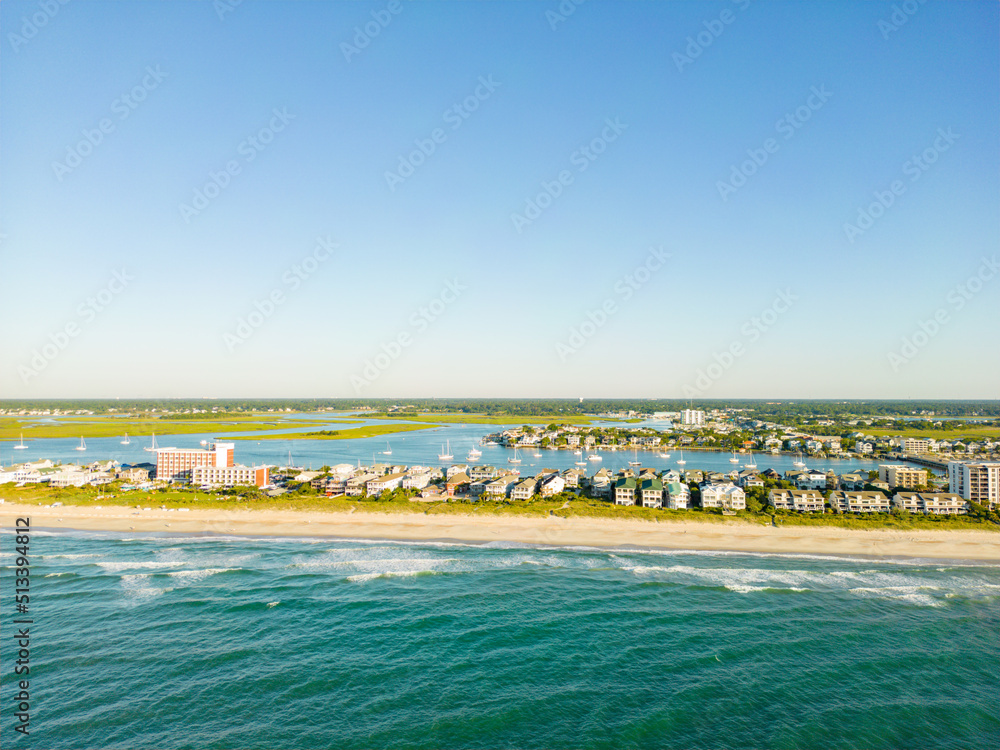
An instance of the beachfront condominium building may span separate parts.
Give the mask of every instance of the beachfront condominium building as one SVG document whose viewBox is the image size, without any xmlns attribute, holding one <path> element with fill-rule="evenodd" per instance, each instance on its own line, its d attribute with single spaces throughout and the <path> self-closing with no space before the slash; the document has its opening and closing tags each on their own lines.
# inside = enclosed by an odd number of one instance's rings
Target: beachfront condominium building
<svg viewBox="0 0 1000 750">
<path fill-rule="evenodd" d="M 889 498 L 881 492 L 875 491 L 863 491 L 839 490 L 831 493 L 828 501 L 833 512 L 840 513 L 887 513 L 890 509 Z"/>
<path fill-rule="evenodd" d="M 880 465 L 878 469 L 880 481 L 887 483 L 889 487 L 899 487 L 909 489 L 927 486 L 928 472 L 924 469 L 918 469 L 903 465 Z"/>
<path fill-rule="evenodd" d="M 192 470 L 197 467 L 210 467 L 221 468 L 234 466 L 234 443 L 215 443 L 208 449 L 180 449 L 172 447 L 158 448 L 156 452 L 157 456 L 156 478 L 160 480 L 177 481 L 189 481 L 192 477 Z"/>
<path fill-rule="evenodd" d="M 901 453 L 920 454 L 929 453 L 933 442 L 927 439 L 909 438 L 903 438 L 900 442 L 900 449 Z"/>
<path fill-rule="evenodd" d="M 963 498 L 993 508 L 1000 507 L 1000 462 L 948 462 L 949 491 L 959 495 Z"/>
<path fill-rule="evenodd" d="M 252 485 L 263 487 L 269 483 L 269 468 L 265 466 L 260 467 L 236 466 L 196 466 L 191 471 L 191 483 L 201 486 L 221 486 Z"/>
<path fill-rule="evenodd" d="M 822 493 L 816 490 L 802 490 L 774 489 L 769 492 L 768 502 L 778 510 L 791 510 L 799 512 L 824 512 L 824 506 L 825 502 Z"/>
<path fill-rule="evenodd" d="M 900 492 L 893 495 L 892 502 L 893 507 L 902 508 L 912 513 L 934 514 L 938 515 L 947 514 L 966 514 L 969 508 L 968 501 L 957 494 L 951 493 L 927 493 Z"/>
<path fill-rule="evenodd" d="M 693 410 L 689 409 L 687 410 L 683 410 L 682 415 L 682 424 L 687 425 L 704 425 L 705 412 L 701 410 Z"/>
</svg>

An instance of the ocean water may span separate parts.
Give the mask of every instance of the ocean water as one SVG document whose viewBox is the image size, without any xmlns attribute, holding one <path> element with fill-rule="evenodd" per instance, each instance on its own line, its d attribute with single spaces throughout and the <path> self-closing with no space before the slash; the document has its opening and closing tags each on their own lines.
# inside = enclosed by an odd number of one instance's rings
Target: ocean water
<svg viewBox="0 0 1000 750">
<path fill-rule="evenodd" d="M 0 610 L 5 636 L 0 641 L 0 746 L 7 748 L 921 748 L 995 748 L 1000 746 L 1000 568 L 959 562 L 874 560 L 794 556 L 314 539 L 280 539 L 34 531 L 32 539 L 31 735 L 13 732 L 13 536 L 0 533 Z"/>
</svg>

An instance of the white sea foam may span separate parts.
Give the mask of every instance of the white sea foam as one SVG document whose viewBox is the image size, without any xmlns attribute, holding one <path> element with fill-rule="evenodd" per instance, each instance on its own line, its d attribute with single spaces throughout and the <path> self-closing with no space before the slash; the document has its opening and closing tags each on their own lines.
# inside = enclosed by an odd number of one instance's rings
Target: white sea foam
<svg viewBox="0 0 1000 750">
<path fill-rule="evenodd" d="M 69 560 L 84 559 L 90 559 L 102 557 L 105 555 L 97 554 L 54 554 L 52 555 L 41 555 L 37 557 L 40 559 L 65 559 Z"/>
<path fill-rule="evenodd" d="M 124 591 L 126 601 L 133 604 L 152 599 L 172 590 L 173 589 L 156 587 L 148 585 L 151 578 L 151 574 L 130 574 L 122 576 L 120 583 Z"/>
<path fill-rule="evenodd" d="M 266 604 L 267 608 L 272 608 L 280 604 L 280 601 L 273 601 Z"/>
<path fill-rule="evenodd" d="M 237 568 L 209 568 L 205 569 L 184 570 L 168 572 L 168 576 L 175 579 L 184 584 L 190 584 L 198 582 L 218 573 L 222 573 L 237 570 Z"/>
<path fill-rule="evenodd" d="M 420 575 L 432 575 L 438 573 L 438 571 L 430 570 L 409 570 L 407 571 L 396 571 L 374 572 L 364 573 L 348 576 L 347 580 L 353 582 L 363 582 L 380 578 L 409 577 Z"/>
<path fill-rule="evenodd" d="M 118 572 L 123 570 L 138 569 L 159 569 L 177 567 L 179 563 L 171 561 L 117 561 L 113 562 L 101 562 L 95 563 L 100 567 L 110 572 Z"/>
</svg>

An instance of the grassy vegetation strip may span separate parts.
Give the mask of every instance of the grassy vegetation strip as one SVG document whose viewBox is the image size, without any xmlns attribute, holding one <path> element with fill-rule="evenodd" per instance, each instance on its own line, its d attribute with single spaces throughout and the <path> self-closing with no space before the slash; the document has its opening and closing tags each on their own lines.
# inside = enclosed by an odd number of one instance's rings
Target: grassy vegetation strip
<svg viewBox="0 0 1000 750">
<path fill-rule="evenodd" d="M 95 438 L 120 436 L 126 433 L 131 437 L 149 436 L 153 433 L 164 435 L 240 432 L 263 431 L 286 428 L 292 429 L 314 427 L 333 423 L 356 424 L 356 420 L 328 420 L 321 422 L 309 420 L 285 420 L 271 416 L 269 419 L 257 418 L 227 418 L 215 420 L 188 421 L 149 419 L 144 420 L 104 419 L 75 420 L 55 423 L 39 423 L 35 420 L 25 420 L 8 419 L 0 420 L 0 440 L 18 440 L 22 434 L 25 440 L 36 438 Z"/>
<path fill-rule="evenodd" d="M 363 414 L 366 418 L 377 419 L 400 419 L 411 422 L 425 422 L 443 424 L 484 424 L 517 427 L 527 424 L 541 424 L 546 425 L 554 423 L 576 425 L 590 425 L 594 418 L 572 415 L 522 416 L 490 416 L 483 414 L 447 413 L 443 414 L 429 413 L 420 413 L 415 416 L 411 414 L 405 416 L 388 413 Z"/>
<path fill-rule="evenodd" d="M 864 428 L 864 433 L 879 436 L 898 436 L 920 438 L 926 438 L 951 442 L 958 440 L 966 441 L 973 440 L 995 439 L 1000 438 L 1000 427 L 984 426 L 950 430 L 936 429 L 900 429 Z"/>
<path fill-rule="evenodd" d="M 260 440 L 279 439 L 283 440 L 292 439 L 343 440 L 364 438 L 420 430 L 430 429 L 431 426 L 407 424 L 392 424 L 390 425 L 371 425 L 345 430 L 320 430 L 305 432 L 292 432 L 263 435 L 233 437 L 232 440 Z"/>
</svg>

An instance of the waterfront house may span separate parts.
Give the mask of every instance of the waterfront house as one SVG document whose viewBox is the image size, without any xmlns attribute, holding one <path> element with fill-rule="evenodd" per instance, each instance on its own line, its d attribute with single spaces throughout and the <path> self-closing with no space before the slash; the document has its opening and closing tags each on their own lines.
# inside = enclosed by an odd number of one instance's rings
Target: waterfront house
<svg viewBox="0 0 1000 750">
<path fill-rule="evenodd" d="M 840 475 L 837 481 L 838 490 L 849 490 L 854 491 L 863 490 L 868 483 L 868 478 L 867 473 L 861 472 L 853 472 Z"/>
<path fill-rule="evenodd" d="M 402 485 L 403 489 L 423 489 L 429 485 L 431 478 L 431 472 L 426 471 L 412 472 L 403 477 Z"/>
<path fill-rule="evenodd" d="M 562 472 L 562 476 L 565 482 L 565 486 L 568 488 L 578 488 L 586 478 L 585 472 L 581 469 L 577 468 L 571 468 Z"/>
<path fill-rule="evenodd" d="M 500 476 L 501 472 L 497 467 L 489 465 L 483 466 L 476 466 L 469 469 L 467 473 L 471 481 L 488 480 L 493 480 Z"/>
<path fill-rule="evenodd" d="M 511 498 L 514 500 L 528 500 L 534 495 L 537 481 L 533 478 L 528 478 L 514 486 L 511 492 Z"/>
<path fill-rule="evenodd" d="M 513 487 L 519 480 L 518 475 L 509 474 L 505 474 L 487 483 L 484 494 L 489 498 L 494 500 L 505 498 L 511 491 Z"/>
<path fill-rule="evenodd" d="M 366 472 L 356 476 L 351 477 L 346 483 L 345 487 L 344 494 L 348 496 L 362 496 L 366 490 L 368 482 L 372 480 L 378 479 L 378 475 Z"/>
<path fill-rule="evenodd" d="M 635 478 L 628 476 L 621 476 L 616 481 L 614 487 L 614 501 L 616 505 L 635 505 L 635 496 L 637 485 Z"/>
<path fill-rule="evenodd" d="M 722 508 L 734 510 L 740 510 L 745 509 L 745 494 L 742 489 L 730 483 L 721 483 L 717 484 L 704 484 L 701 488 L 701 508 Z"/>
<path fill-rule="evenodd" d="M 642 502 L 643 507 L 652 508 L 662 508 L 663 492 L 663 486 L 661 480 L 655 476 L 642 479 L 640 486 Z"/>
<path fill-rule="evenodd" d="M 389 491 L 400 488 L 404 477 L 404 473 L 400 472 L 381 476 L 368 481 L 366 485 L 366 491 L 369 496 L 376 496 Z"/>
<path fill-rule="evenodd" d="M 668 509 L 688 509 L 690 506 L 690 491 L 687 485 L 675 481 L 667 484 L 665 488 L 666 490 L 666 501 Z"/>
<path fill-rule="evenodd" d="M 591 494 L 598 496 L 607 496 L 611 494 L 612 488 L 612 474 L 608 469 L 602 468 L 590 479 Z"/>
<path fill-rule="evenodd" d="M 454 475 L 459 474 L 464 474 L 468 480 L 469 478 L 467 472 L 468 468 L 469 468 L 467 464 L 453 464 L 446 469 L 446 478 L 449 479 Z"/>
<path fill-rule="evenodd" d="M 460 493 L 468 489 L 471 480 L 465 472 L 461 472 L 450 475 L 446 481 L 446 489 L 449 497 L 453 497 L 456 493 Z"/>
<path fill-rule="evenodd" d="M 565 481 L 560 474 L 555 474 L 546 478 L 542 483 L 540 489 L 540 494 L 544 497 L 550 497 L 563 491 L 565 487 Z"/>
</svg>

